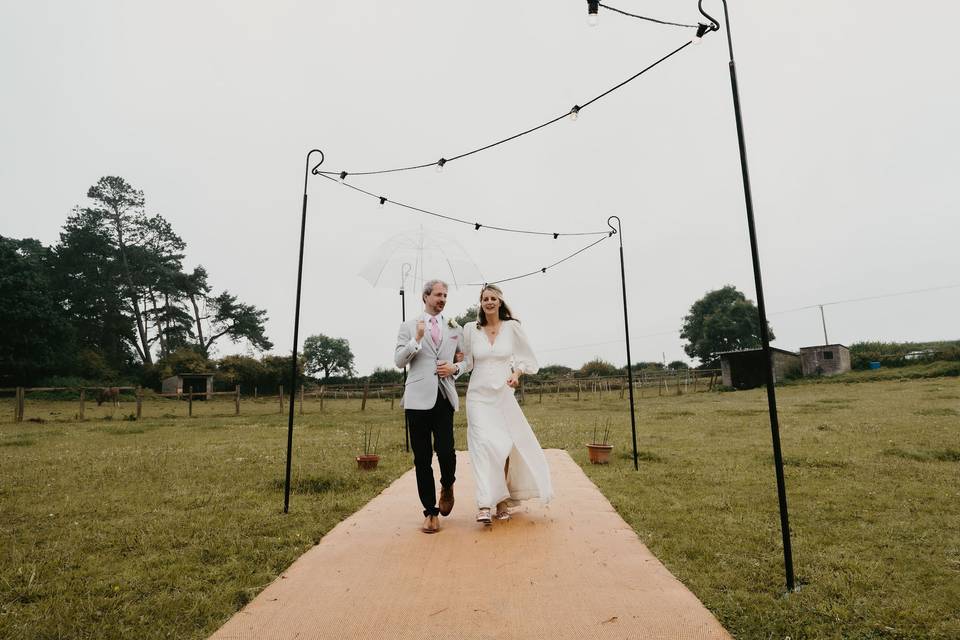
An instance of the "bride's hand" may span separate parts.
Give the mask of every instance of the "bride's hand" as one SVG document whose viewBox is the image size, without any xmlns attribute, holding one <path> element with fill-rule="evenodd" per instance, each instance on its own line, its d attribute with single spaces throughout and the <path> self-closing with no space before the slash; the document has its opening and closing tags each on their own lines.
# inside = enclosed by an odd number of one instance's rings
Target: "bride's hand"
<svg viewBox="0 0 960 640">
<path fill-rule="evenodd" d="M 505 383 L 512 388 L 515 388 L 519 386 L 520 371 L 516 371 L 510 375 Z"/>
<path fill-rule="evenodd" d="M 459 363 L 463 361 L 464 359 L 464 353 L 461 351 L 456 351 L 454 357 L 454 363 Z"/>
</svg>

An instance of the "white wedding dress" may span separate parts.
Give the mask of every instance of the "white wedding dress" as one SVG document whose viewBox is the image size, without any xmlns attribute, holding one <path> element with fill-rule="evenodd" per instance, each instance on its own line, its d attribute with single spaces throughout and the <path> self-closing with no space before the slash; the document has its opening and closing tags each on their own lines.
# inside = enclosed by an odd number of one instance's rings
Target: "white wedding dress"
<svg viewBox="0 0 960 640">
<path fill-rule="evenodd" d="M 552 487 L 546 458 L 514 395 L 514 390 L 506 384 L 513 368 L 528 374 L 537 373 L 538 365 L 519 321 L 502 321 L 500 332 L 492 345 L 482 329 L 474 322 L 465 325 L 463 347 L 467 369 L 472 371 L 466 395 L 468 445 L 476 486 L 476 497 L 479 508 L 494 508 L 501 500 L 515 501 L 538 498 L 545 504 L 552 498 Z M 504 467 L 509 456 L 509 467 L 505 478 Z"/>
</svg>

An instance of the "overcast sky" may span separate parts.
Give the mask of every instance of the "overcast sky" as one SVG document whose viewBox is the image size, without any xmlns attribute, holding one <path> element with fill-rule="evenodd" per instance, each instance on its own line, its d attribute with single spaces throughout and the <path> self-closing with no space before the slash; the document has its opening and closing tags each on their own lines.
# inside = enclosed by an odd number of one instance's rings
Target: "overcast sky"
<svg viewBox="0 0 960 640">
<path fill-rule="evenodd" d="M 74 2 L 4 2 L 0 14 L 0 188 L 4 195 L 1 235 L 55 242 L 65 218 L 100 176 L 118 174 L 146 193 L 148 212 L 163 214 L 187 243 L 187 267 L 204 264 L 217 291 L 227 289 L 269 312 L 268 334 L 279 353 L 290 350 L 305 153 L 314 146 L 325 151 L 324 169 L 358 171 L 429 162 L 462 153 L 555 117 L 625 79 L 689 39 L 692 31 L 629 19 L 601 9 L 600 26 L 589 28 L 583 0 L 508 3 L 389 0 L 377 2 Z M 730 1 L 768 312 L 780 348 L 792 349 L 824 341 L 819 309 L 775 313 L 811 305 L 960 283 L 957 170 L 960 165 L 960 56 L 949 26 L 960 23 L 960 6 L 930 0 L 898 5 L 814 1 L 799 3 Z M 416 206 L 488 224 L 557 231 L 603 230 L 610 214 L 622 218 L 633 360 L 686 359 L 676 332 L 691 303 L 708 291 L 730 283 L 755 300 L 723 30 L 585 109 L 581 116 L 435 170 L 347 179 L 352 184 Z M 581 248 L 589 239 L 508 235 L 457 225 L 375 202 L 331 181 L 311 178 L 301 337 L 321 333 L 349 339 L 361 374 L 390 364 L 400 312 L 398 286 L 375 289 L 357 275 L 387 239 L 418 228 L 452 238 L 476 263 L 487 281 L 531 271 Z M 543 274 L 503 285 L 507 299 L 523 321 L 543 364 L 579 365 L 595 356 L 626 362 L 616 237 Z M 825 307 L 829 341 L 958 339 L 960 288 Z M 617 8 L 679 22 L 697 22 L 696 1 L 609 0 Z M 477 287 L 451 289 L 448 310 L 459 313 L 478 298 Z M 721 3 L 707 0 L 708 10 L 723 20 Z M 243 346 L 222 345 L 220 353 L 243 351 Z M 408 315 L 420 308 L 411 294 Z"/>
</svg>

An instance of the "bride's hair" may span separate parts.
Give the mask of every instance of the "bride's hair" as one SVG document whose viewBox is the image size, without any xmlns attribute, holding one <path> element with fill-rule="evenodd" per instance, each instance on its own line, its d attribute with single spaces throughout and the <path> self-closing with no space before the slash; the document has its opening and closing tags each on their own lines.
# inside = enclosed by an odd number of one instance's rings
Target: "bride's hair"
<svg viewBox="0 0 960 640">
<path fill-rule="evenodd" d="M 502 290 L 494 284 L 489 284 L 484 286 L 480 293 L 480 300 L 482 301 L 484 292 L 491 291 L 495 293 L 500 302 L 500 306 L 498 312 L 499 319 L 502 321 L 509 320 L 515 320 L 519 322 L 512 314 L 507 304 L 504 299 Z M 487 324 L 486 315 L 481 306 L 478 310 L 478 317 L 477 324 L 479 328 Z"/>
</svg>

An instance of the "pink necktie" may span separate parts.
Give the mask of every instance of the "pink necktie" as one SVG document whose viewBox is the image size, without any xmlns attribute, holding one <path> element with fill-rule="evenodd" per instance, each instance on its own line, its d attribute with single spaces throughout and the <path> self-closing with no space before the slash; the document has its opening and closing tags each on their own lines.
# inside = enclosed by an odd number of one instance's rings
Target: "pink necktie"
<svg viewBox="0 0 960 640">
<path fill-rule="evenodd" d="M 436 317 L 431 317 L 431 336 L 435 346 L 439 346 L 440 338 L 440 332 Z"/>
</svg>

